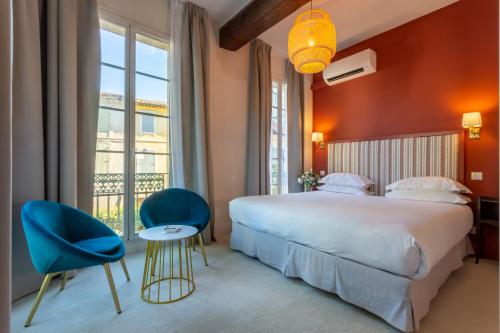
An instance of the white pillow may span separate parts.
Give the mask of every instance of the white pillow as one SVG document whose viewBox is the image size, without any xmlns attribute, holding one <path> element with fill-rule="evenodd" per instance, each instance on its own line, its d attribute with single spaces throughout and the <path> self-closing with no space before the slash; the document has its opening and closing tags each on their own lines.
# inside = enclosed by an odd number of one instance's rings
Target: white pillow
<svg viewBox="0 0 500 333">
<path fill-rule="evenodd" d="M 349 194 L 361 196 L 368 196 L 373 195 L 373 192 L 371 192 L 366 189 L 357 187 L 347 186 L 333 185 L 329 184 L 325 184 L 318 187 L 317 188 L 318 190 L 323 191 Z"/>
<path fill-rule="evenodd" d="M 453 192 L 473 194 L 467 187 L 456 181 L 449 178 L 432 176 L 433 177 L 415 177 L 403 179 L 386 186 L 386 191 L 403 190 L 414 190 L 437 191 L 444 191 Z"/>
<path fill-rule="evenodd" d="M 390 192 L 388 192 L 384 195 L 388 198 L 397 199 L 413 200 L 420 201 L 439 202 L 459 204 L 466 204 L 472 200 L 465 196 L 458 193 L 452 192 L 441 191 L 411 190 L 393 190 Z"/>
<path fill-rule="evenodd" d="M 366 188 L 375 183 L 368 178 L 364 176 L 350 173 L 332 173 L 322 178 L 319 182 L 325 184 L 335 185 L 342 186 L 348 186 L 360 188 Z"/>
</svg>

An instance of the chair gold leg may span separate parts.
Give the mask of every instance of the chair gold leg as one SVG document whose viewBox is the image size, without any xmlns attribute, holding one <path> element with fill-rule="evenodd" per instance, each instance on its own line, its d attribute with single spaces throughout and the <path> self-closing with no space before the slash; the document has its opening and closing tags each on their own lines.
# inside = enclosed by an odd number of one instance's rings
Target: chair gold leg
<svg viewBox="0 0 500 333">
<path fill-rule="evenodd" d="M 208 266 L 208 264 L 205 250 L 201 233 L 198 233 L 197 238 L 198 236 L 198 241 L 201 249 L 203 258 L 204 260 L 205 266 Z"/>
<path fill-rule="evenodd" d="M 153 242 L 152 260 L 152 273 L 153 277 L 155 275 L 156 263 L 158 258 L 159 248 L 159 243 L 155 242 Z"/>
<path fill-rule="evenodd" d="M 41 287 L 36 298 L 31 310 L 25 323 L 25 327 L 31 326 L 30 325 L 34 316 L 43 297 L 47 289 L 50 284 L 51 280 L 57 273 L 50 273 L 46 275 L 45 276 L 45 277 Z"/>
<path fill-rule="evenodd" d="M 127 267 L 126 266 L 125 259 L 124 258 L 120 259 L 120 261 L 121 265 L 126 277 L 127 281 L 130 281 L 130 278 Z"/>
<path fill-rule="evenodd" d="M 68 279 L 68 273 L 67 271 L 63 273 L 63 278 L 62 280 L 60 289 L 61 291 L 64 290 L 66 284 Z"/>
<path fill-rule="evenodd" d="M 115 287 L 109 263 L 104 263 L 103 266 L 105 271 L 113 298 L 116 309 L 118 314 L 122 313 L 121 312 L 120 304 L 119 303 L 118 298 Z"/>
</svg>

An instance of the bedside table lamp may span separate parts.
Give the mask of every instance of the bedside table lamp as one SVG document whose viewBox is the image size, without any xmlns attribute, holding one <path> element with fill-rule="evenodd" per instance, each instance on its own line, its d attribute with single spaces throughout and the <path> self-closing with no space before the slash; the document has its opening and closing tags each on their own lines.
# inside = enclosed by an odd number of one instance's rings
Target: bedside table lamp
<svg viewBox="0 0 500 333">
<path fill-rule="evenodd" d="M 323 137 L 323 133 L 321 132 L 313 132 L 312 135 L 312 142 L 314 142 L 318 144 L 321 150 L 325 148 L 324 138 Z"/>
<path fill-rule="evenodd" d="M 467 113 L 464 113 L 463 116 L 462 123 L 462 127 L 468 129 L 469 131 L 469 139 L 479 139 L 480 137 L 480 128 L 482 125 L 482 121 L 480 112 L 471 112 Z"/>
</svg>

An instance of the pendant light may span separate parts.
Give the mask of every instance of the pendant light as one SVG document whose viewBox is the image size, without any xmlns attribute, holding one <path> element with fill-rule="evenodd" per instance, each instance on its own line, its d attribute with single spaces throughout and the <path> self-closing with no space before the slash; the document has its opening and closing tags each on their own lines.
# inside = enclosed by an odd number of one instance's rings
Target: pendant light
<svg viewBox="0 0 500 333">
<path fill-rule="evenodd" d="M 294 64 L 295 70 L 301 73 L 308 74 L 321 72 L 330 62 L 336 52 L 336 30 L 334 25 L 331 21 L 329 15 L 326 11 L 318 9 L 312 9 L 312 0 L 311 3 L 311 9 L 299 15 L 296 19 L 293 26 L 288 35 L 288 52 L 289 60 Z"/>
</svg>

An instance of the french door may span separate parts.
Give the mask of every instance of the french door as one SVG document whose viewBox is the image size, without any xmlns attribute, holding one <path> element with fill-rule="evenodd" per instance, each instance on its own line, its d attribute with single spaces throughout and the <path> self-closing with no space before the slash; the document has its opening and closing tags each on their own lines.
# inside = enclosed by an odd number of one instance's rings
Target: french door
<svg viewBox="0 0 500 333">
<path fill-rule="evenodd" d="M 97 137 L 94 191 L 94 215 L 126 240 L 132 240 L 143 227 L 139 215 L 140 207 L 144 199 L 151 194 L 168 187 L 170 174 L 169 91 L 168 61 L 169 49 L 166 37 L 118 18 L 102 14 L 101 19 L 101 86 Z"/>
<path fill-rule="evenodd" d="M 271 94 L 272 98 L 271 138 L 270 157 L 270 194 L 279 194 L 288 193 L 288 184 L 287 131 L 287 83 L 283 78 L 274 77 L 272 81 L 272 90 Z"/>
</svg>

